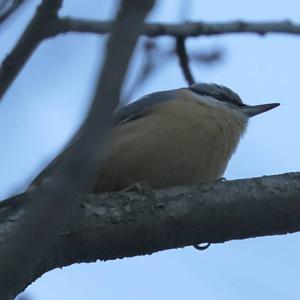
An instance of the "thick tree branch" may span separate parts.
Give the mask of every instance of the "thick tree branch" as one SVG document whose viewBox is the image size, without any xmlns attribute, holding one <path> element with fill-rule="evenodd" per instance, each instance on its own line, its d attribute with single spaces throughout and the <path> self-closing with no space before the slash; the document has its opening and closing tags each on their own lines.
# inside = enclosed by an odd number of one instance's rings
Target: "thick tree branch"
<svg viewBox="0 0 300 300">
<path fill-rule="evenodd" d="M 76 211 L 76 223 L 70 222 L 65 226 L 52 244 L 40 259 L 34 271 L 24 284 L 23 288 L 47 271 L 56 268 L 80 262 L 92 262 L 98 259 L 105 260 L 148 254 L 162 250 L 187 246 L 205 242 L 220 243 L 235 239 L 241 239 L 261 236 L 290 233 L 300 231 L 300 173 L 290 173 L 281 175 L 223 182 L 210 183 L 190 186 L 174 187 L 142 193 L 129 192 L 108 193 L 100 195 L 86 195 L 82 200 Z M 30 200 L 25 193 L 0 203 L 0 240 L 3 245 L 9 237 L 14 229 L 21 222 L 26 210 L 26 201 Z"/>
<path fill-rule="evenodd" d="M 46 31 L 50 22 L 51 21 L 57 18 L 57 13 L 60 8 L 62 4 L 62 0 L 43 0 L 37 9 L 37 11 L 22 35 L 14 48 L 11 52 L 5 59 L 2 63 L 0 67 L 0 100 L 13 81 L 30 57 L 34 51 L 45 37 Z"/>
<path fill-rule="evenodd" d="M 144 25 L 143 34 L 150 37 L 164 36 L 183 37 L 191 37 L 240 33 L 255 33 L 261 35 L 270 34 L 268 33 L 300 34 L 300 24 L 294 23 L 290 21 L 274 22 L 256 22 L 234 21 L 232 22 L 209 23 L 199 22 L 192 22 L 177 24 L 152 23 Z M 62 18 L 53 21 L 47 33 L 49 37 L 68 32 L 87 33 L 105 34 L 110 32 L 112 23 L 108 21 L 94 21 L 82 19 L 70 18 Z"/>
</svg>

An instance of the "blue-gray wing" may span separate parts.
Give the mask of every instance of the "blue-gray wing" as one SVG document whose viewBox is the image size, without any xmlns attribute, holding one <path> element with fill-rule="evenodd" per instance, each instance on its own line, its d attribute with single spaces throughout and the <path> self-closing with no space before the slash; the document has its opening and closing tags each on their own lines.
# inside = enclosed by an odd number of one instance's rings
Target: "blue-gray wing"
<svg viewBox="0 0 300 300">
<path fill-rule="evenodd" d="M 117 109 L 114 115 L 114 124 L 116 125 L 131 121 L 144 116 L 152 110 L 152 108 L 161 103 L 174 99 L 176 91 L 174 89 L 169 91 L 157 92 L 149 94 L 130 104 Z"/>
<path fill-rule="evenodd" d="M 134 120 L 143 116 L 150 112 L 153 107 L 158 104 L 167 101 L 174 99 L 175 95 L 175 90 L 170 90 L 172 91 L 157 92 L 147 95 L 132 103 L 126 106 L 117 109 L 114 115 L 114 125 L 118 125 Z M 60 154 L 32 181 L 29 187 L 40 184 L 44 178 L 51 175 L 51 174 L 55 168 L 57 162 L 63 159 L 72 149 L 73 144 L 76 142 L 81 135 L 81 130 L 75 137 L 71 140 Z"/>
</svg>

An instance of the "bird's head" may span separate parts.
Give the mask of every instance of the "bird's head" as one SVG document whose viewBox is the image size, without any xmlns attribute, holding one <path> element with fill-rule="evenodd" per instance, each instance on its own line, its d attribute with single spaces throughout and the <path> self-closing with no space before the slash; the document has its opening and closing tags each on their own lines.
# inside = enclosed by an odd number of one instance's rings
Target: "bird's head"
<svg viewBox="0 0 300 300">
<path fill-rule="evenodd" d="M 237 94 L 230 89 L 224 86 L 216 84 L 201 83 L 197 83 L 192 85 L 188 88 L 193 94 L 199 102 L 203 102 L 207 104 L 212 106 L 229 108 L 234 111 L 238 113 L 243 115 L 244 117 L 249 118 L 265 112 L 270 110 L 280 105 L 279 103 L 270 103 L 258 105 L 249 105 L 245 104 Z"/>
</svg>

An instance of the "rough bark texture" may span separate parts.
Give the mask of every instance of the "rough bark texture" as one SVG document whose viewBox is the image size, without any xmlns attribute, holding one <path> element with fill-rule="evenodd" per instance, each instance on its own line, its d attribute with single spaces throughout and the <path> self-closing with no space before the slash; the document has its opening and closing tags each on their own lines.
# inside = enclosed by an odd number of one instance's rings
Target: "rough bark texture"
<svg viewBox="0 0 300 300">
<path fill-rule="evenodd" d="M 270 235 L 292 233 L 300 230 L 300 173 L 290 173 L 281 175 L 223 182 L 217 182 L 191 186 L 173 187 L 154 191 L 147 189 L 141 192 L 128 192 L 108 193 L 100 195 L 92 194 L 86 195 L 81 201 L 76 211 L 76 222 L 69 222 L 60 232 L 56 239 L 39 259 L 34 272 L 28 275 L 24 287 L 47 271 L 56 268 L 80 262 L 92 262 L 98 260 L 106 260 L 148 254 L 162 250 L 193 245 L 205 242 L 220 243 L 231 240 Z M 30 200 L 26 194 L 22 194 L 0 203 L 0 245 L 6 242 L 14 229 L 21 221 Z"/>
</svg>

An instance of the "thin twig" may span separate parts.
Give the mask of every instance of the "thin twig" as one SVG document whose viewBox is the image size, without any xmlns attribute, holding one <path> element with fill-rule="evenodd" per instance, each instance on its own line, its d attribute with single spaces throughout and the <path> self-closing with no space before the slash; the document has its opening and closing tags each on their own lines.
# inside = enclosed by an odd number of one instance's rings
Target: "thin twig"
<svg viewBox="0 0 300 300">
<path fill-rule="evenodd" d="M 53 18 L 49 24 L 46 18 L 42 18 L 38 21 L 43 25 L 47 24 L 47 26 L 33 26 L 29 25 L 14 49 L 7 57 L 0 67 L 0 98 L 2 97 L 19 72 L 42 40 L 47 37 L 52 37 L 60 34 L 69 32 L 86 33 L 105 34 L 111 32 L 112 25 L 112 21 L 92 21 L 83 19 L 69 18 Z M 290 21 L 274 22 L 253 22 L 235 21 L 233 22 L 213 23 L 193 22 L 178 24 L 167 24 L 159 23 L 145 24 L 141 34 L 151 37 L 165 36 L 182 37 L 193 37 L 239 33 L 253 33 L 263 35 L 271 33 L 293 34 L 300 35 L 300 24 L 294 23 Z"/>
<path fill-rule="evenodd" d="M 0 67 L 0 100 L 11 84 L 19 73 L 34 51 L 45 37 L 46 29 L 51 21 L 57 18 L 57 12 L 62 4 L 62 0 L 44 0 L 38 7 L 34 16 L 22 35 L 13 50 L 7 56 L 2 63 Z"/>
<path fill-rule="evenodd" d="M 176 51 L 179 61 L 181 68 L 185 78 L 189 85 L 191 85 L 196 82 L 195 81 L 192 74 L 189 64 L 189 59 L 186 48 L 185 43 L 185 38 L 183 37 L 177 37 L 176 42 Z"/>
<path fill-rule="evenodd" d="M 151 23 L 145 24 L 142 33 L 149 37 L 168 36 L 179 37 L 177 36 L 186 37 L 192 37 L 216 35 L 229 34 L 252 33 L 262 35 L 273 33 L 291 34 L 300 35 L 300 24 L 289 21 L 265 22 L 256 22 L 234 21 L 232 22 L 209 23 L 203 22 L 187 22 L 179 24 L 161 23 Z M 53 21 L 48 28 L 47 36 L 49 37 L 68 32 L 86 33 L 105 34 L 110 32 L 112 24 L 110 21 L 93 21 L 84 19 L 70 18 L 60 18 L 60 19 Z"/>
<path fill-rule="evenodd" d="M 0 16 L 0 24 L 2 23 L 6 20 L 11 16 L 12 16 L 17 9 L 23 4 L 24 4 L 25 1 L 23 0 L 14 0 L 13 2 L 7 10 L 1 15 Z"/>
</svg>

